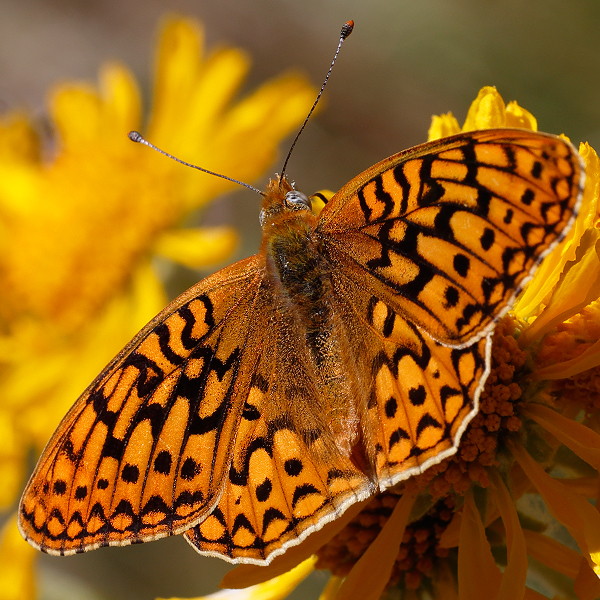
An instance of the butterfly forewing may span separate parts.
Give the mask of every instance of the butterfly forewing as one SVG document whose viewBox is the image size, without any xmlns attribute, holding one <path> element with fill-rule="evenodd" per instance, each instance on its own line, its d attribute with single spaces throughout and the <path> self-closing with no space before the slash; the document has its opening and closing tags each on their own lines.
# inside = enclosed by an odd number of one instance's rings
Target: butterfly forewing
<svg viewBox="0 0 600 600">
<path fill-rule="evenodd" d="M 240 415 L 238 403 L 243 402 L 244 390 L 250 383 L 246 342 L 252 331 L 252 314 L 261 279 L 260 261 L 254 257 L 229 268 L 191 288 L 148 325 L 86 391 L 64 419 L 44 453 L 23 496 L 19 517 L 21 531 L 31 543 L 50 553 L 68 554 L 99 546 L 142 541 L 180 532 L 197 522 L 220 498 L 231 458 L 231 450 Z"/>
<path fill-rule="evenodd" d="M 557 137 L 520 130 L 490 130 L 467 133 L 427 144 L 391 157 L 368 170 L 340 190 L 323 210 L 318 230 L 322 235 L 332 261 L 359 284 L 377 291 L 381 299 L 440 342 L 452 345 L 469 344 L 471 340 L 484 334 L 509 307 L 534 268 L 572 222 L 581 196 L 583 173 L 581 160 L 571 145 Z"/>
</svg>

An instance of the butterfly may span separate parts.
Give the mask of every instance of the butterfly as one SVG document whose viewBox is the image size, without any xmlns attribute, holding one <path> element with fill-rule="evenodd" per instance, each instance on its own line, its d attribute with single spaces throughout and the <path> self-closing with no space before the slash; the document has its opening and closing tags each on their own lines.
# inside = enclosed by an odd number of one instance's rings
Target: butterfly
<svg viewBox="0 0 600 600">
<path fill-rule="evenodd" d="M 349 182 L 333 196 L 318 216 L 311 211 L 311 200 L 280 176 L 268 182 L 260 215 L 263 232 L 260 252 L 204 279 L 171 303 L 126 346 L 78 399 L 49 442 L 23 494 L 18 515 L 21 534 L 39 550 L 62 555 L 182 534 L 199 552 L 239 563 L 266 564 L 357 502 L 417 474 L 455 453 L 465 429 L 478 410 L 478 400 L 490 370 L 491 341 L 495 324 L 508 310 L 545 255 L 563 238 L 575 219 L 582 194 L 585 167 L 571 143 L 550 135 L 523 130 L 499 129 L 470 132 L 417 146 L 379 162 Z"/>
</svg>

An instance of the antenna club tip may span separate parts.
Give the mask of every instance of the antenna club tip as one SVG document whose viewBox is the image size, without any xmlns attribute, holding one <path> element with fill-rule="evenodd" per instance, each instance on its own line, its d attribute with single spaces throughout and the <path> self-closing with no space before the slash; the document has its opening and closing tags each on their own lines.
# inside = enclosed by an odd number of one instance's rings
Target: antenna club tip
<svg viewBox="0 0 600 600">
<path fill-rule="evenodd" d="M 346 39 L 352 32 L 354 27 L 354 21 L 352 20 L 348 20 L 343 26 L 341 30 L 341 35 L 342 39 Z"/>
<path fill-rule="evenodd" d="M 140 143 L 143 142 L 143 138 L 139 132 L 135 131 L 130 131 L 128 135 L 129 139 L 134 142 Z"/>
</svg>

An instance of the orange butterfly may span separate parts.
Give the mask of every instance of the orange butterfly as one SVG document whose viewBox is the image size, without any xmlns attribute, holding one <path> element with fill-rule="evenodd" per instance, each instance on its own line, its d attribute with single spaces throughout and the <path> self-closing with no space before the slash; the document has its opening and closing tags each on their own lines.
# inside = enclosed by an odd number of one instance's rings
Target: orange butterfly
<svg viewBox="0 0 600 600">
<path fill-rule="evenodd" d="M 52 554 L 70 554 L 108 545 L 123 545 L 182 533 L 199 552 L 241 563 L 266 564 L 357 502 L 425 470 L 456 452 L 462 433 L 477 412 L 479 396 L 489 373 L 491 340 L 496 322 L 505 314 L 544 256 L 561 240 L 575 219 L 583 189 L 584 165 L 571 144 L 557 137 L 524 130 L 499 129 L 466 133 L 418 146 L 385 159 L 347 183 L 316 217 L 309 199 L 280 177 L 270 181 L 262 202 L 261 221 L 263 234 L 260 252 L 201 281 L 169 305 L 128 344 L 74 404 L 47 446 L 23 495 L 18 515 L 21 533 L 33 546 Z"/>
</svg>

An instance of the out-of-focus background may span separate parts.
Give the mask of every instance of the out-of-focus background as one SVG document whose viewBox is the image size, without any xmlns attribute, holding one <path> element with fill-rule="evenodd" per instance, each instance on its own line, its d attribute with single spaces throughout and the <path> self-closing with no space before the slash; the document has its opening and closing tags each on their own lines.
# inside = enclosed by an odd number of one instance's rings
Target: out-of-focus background
<svg viewBox="0 0 600 600">
<path fill-rule="evenodd" d="M 501 2 L 469 0 L 219 0 L 0 0 L 0 112 L 21 107 L 38 117 L 44 116 L 46 90 L 65 78 L 94 81 L 101 62 L 116 58 L 133 69 L 148 98 L 157 28 L 161 16 L 171 11 L 194 17 L 204 22 L 209 48 L 224 44 L 240 46 L 249 52 L 254 63 L 245 90 L 291 67 L 305 72 L 316 86 L 320 85 L 334 51 L 342 23 L 354 18 L 356 28 L 343 50 L 327 90 L 325 106 L 307 128 L 288 167 L 288 175 L 307 194 L 323 188 L 336 189 L 381 158 L 425 141 L 432 114 L 452 111 L 462 124 L 469 105 L 483 85 L 495 85 L 506 101 L 515 99 L 537 117 L 540 130 L 567 134 L 574 142 L 587 141 L 600 148 L 600 4 L 595 0 L 505 0 Z M 197 596 L 212 592 L 229 566 L 221 561 L 198 556 L 180 537 L 132 547 L 112 548 L 67 558 L 41 557 L 38 563 L 42 599 L 145 600 L 161 596 Z M 257 197 L 243 188 L 211 204 L 198 219 L 209 224 L 233 223 L 243 239 L 234 259 L 257 251 L 260 238 Z M 176 269 L 167 284 L 174 296 L 206 274 Z M 327 577 L 317 572 L 294 593 L 294 599 L 316 597 Z M 281 158 L 271 171 L 281 169 Z"/>
</svg>

